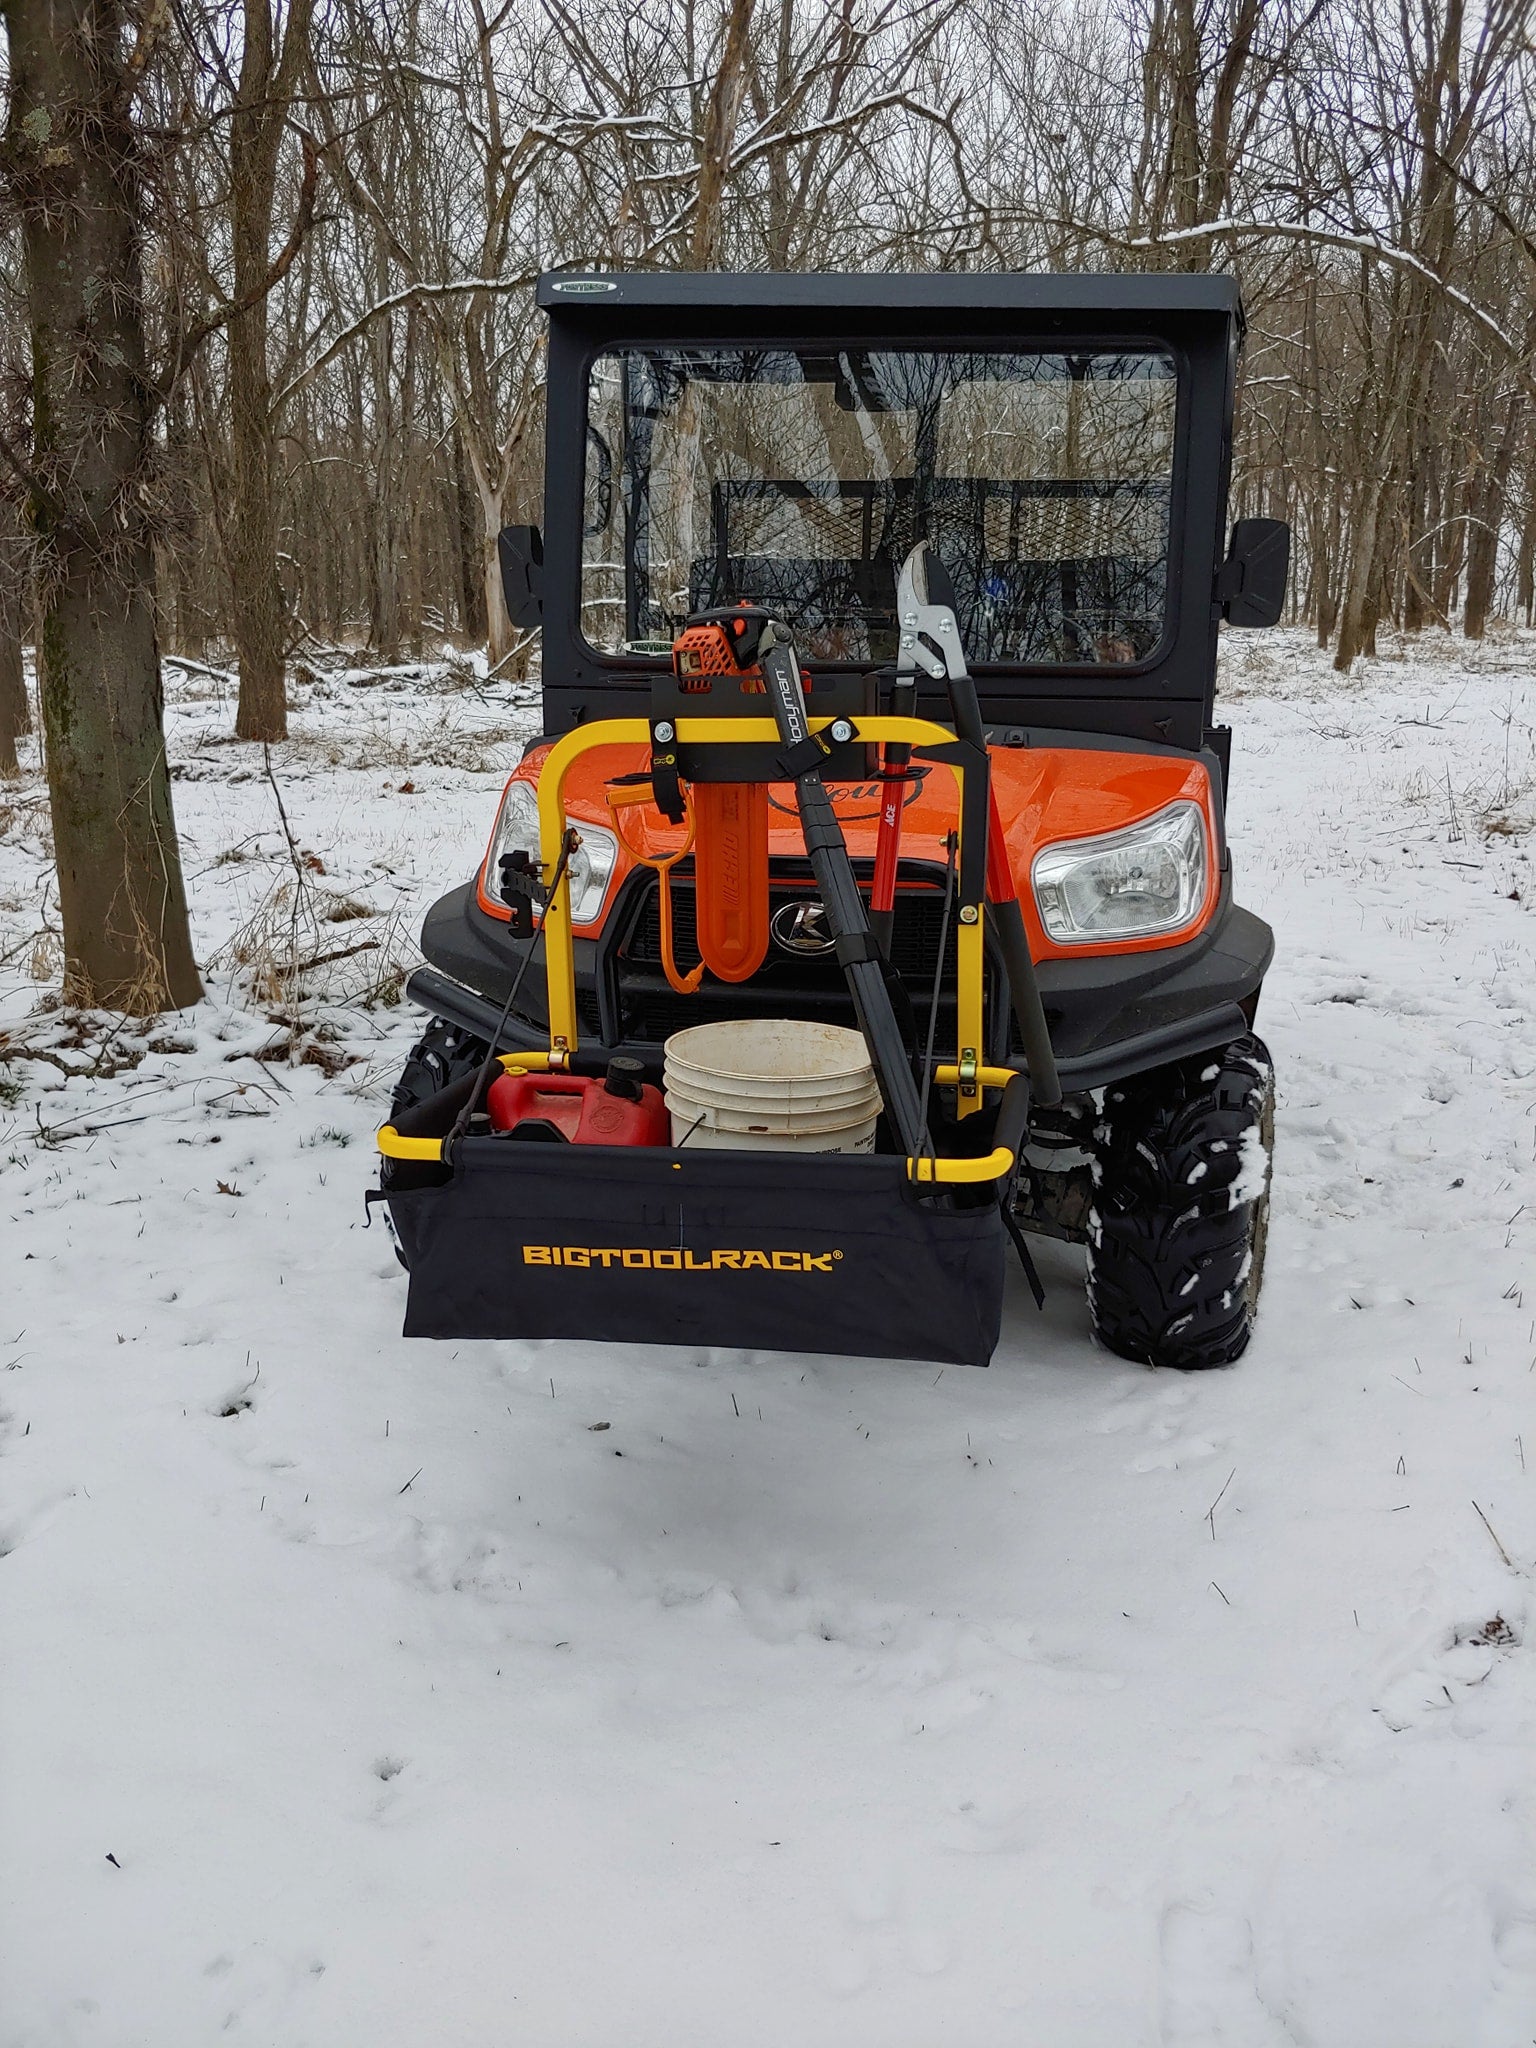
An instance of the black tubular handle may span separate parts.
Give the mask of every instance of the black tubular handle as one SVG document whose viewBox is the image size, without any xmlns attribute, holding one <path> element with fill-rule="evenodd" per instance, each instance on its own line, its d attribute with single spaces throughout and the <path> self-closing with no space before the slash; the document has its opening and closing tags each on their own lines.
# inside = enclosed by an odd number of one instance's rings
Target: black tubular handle
<svg viewBox="0 0 1536 2048">
<path fill-rule="evenodd" d="M 1003 959 L 1025 1055 L 1035 1085 L 1035 1098 L 1045 1107 L 1061 1102 L 1063 1092 L 1019 903 L 1015 897 L 1001 904 L 988 904 L 988 912 Z"/>
<path fill-rule="evenodd" d="M 998 1110 L 993 1137 L 994 1148 L 1006 1147 L 1016 1159 L 1027 1129 L 1031 1110 L 1031 1095 L 1029 1077 L 1023 1074 L 1016 1074 L 1005 1086 Z"/>
<path fill-rule="evenodd" d="M 1022 913 L 1016 898 L 988 906 L 992 925 L 1001 950 L 1026 1057 L 1034 1085 L 1034 1099 L 1045 1107 L 1061 1102 L 1062 1090 Z M 953 674 L 953 664 L 945 661 L 952 722 L 959 738 L 985 750 L 985 731 L 975 684 L 969 673 Z M 957 610 L 953 582 L 935 550 L 925 545 L 923 565 L 927 602 Z"/>
<path fill-rule="evenodd" d="M 924 1148 L 925 1134 L 918 1094 L 846 843 L 821 776 L 821 755 L 800 767 L 817 743 L 811 740 L 798 659 L 785 629 L 765 624 L 759 646 L 759 665 L 783 746 L 792 766 L 804 841 L 887 1111 L 904 1152 L 914 1157 Z"/>
</svg>

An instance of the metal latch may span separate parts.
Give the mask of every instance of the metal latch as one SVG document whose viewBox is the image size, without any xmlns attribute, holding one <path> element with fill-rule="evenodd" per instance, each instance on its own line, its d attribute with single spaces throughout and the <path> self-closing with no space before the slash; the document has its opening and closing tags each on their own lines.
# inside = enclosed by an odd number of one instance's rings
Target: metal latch
<svg viewBox="0 0 1536 2048">
<path fill-rule="evenodd" d="M 958 1090 L 960 1095 L 971 1099 L 977 1094 L 978 1078 L 978 1054 L 974 1047 L 961 1048 L 958 1064 Z"/>
</svg>

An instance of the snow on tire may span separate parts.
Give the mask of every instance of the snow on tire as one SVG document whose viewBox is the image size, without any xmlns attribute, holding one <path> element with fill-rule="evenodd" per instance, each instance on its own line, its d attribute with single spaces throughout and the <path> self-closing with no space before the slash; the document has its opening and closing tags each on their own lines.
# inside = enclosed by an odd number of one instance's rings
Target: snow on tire
<svg viewBox="0 0 1536 2048">
<path fill-rule="evenodd" d="M 1238 1358 L 1249 1342 L 1262 1279 L 1274 1118 L 1273 1071 L 1269 1053 L 1258 1037 L 1246 1036 L 1210 1053 L 1133 1077 L 1106 1090 L 1094 1145 L 1095 1194 L 1089 1229 L 1087 1288 L 1094 1331 L 1105 1345 L 1122 1357 L 1156 1366 L 1195 1369 L 1224 1365 Z"/>
</svg>

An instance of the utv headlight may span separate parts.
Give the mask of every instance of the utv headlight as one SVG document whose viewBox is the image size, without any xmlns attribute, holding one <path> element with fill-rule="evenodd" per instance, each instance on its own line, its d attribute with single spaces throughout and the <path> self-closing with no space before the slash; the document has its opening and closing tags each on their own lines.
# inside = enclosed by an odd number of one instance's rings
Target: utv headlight
<svg viewBox="0 0 1536 2048">
<path fill-rule="evenodd" d="M 1105 943 L 1173 932 L 1192 922 L 1205 907 L 1210 871 L 1205 820 L 1198 804 L 1185 801 L 1171 805 L 1151 818 L 1117 832 L 1048 846 L 1037 853 L 1032 866 L 1033 887 L 1044 930 L 1053 941 L 1066 945 Z"/>
<path fill-rule="evenodd" d="M 617 858 L 617 841 L 612 833 L 583 821 L 566 820 L 579 834 L 581 843 L 569 859 L 568 872 L 572 923 L 591 923 L 599 914 Z M 505 791 L 485 865 L 483 883 L 486 895 L 500 902 L 500 862 L 505 855 L 521 849 L 537 860 L 539 853 L 538 799 L 535 787 L 526 781 L 512 780 Z"/>
</svg>

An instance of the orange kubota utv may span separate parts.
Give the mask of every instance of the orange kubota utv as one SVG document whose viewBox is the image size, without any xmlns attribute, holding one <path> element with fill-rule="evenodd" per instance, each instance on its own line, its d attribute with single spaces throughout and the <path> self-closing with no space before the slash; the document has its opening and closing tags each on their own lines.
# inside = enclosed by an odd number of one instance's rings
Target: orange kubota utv
<svg viewBox="0 0 1536 2048">
<path fill-rule="evenodd" d="M 1212 720 L 1217 627 L 1273 625 L 1283 604 L 1289 534 L 1273 520 L 1226 521 L 1234 372 L 1244 324 L 1235 284 L 1214 276 L 557 275 L 540 281 L 550 331 L 544 519 L 501 534 L 502 575 L 513 621 L 542 630 L 543 731 L 511 775 L 480 867 L 429 912 L 409 996 L 434 1019 L 401 1074 L 389 1135 L 453 1124 L 439 1159 L 431 1137 L 397 1141 L 391 1205 L 422 1258 L 435 1229 L 412 1222 L 410 1179 L 445 1181 L 459 1143 L 456 1197 L 484 1243 L 444 1284 L 483 1290 L 498 1240 L 475 1161 L 511 1160 L 465 1126 L 465 1098 L 498 1053 L 511 1074 L 619 1075 L 608 1121 L 655 1086 L 671 1035 L 717 1019 L 812 1019 L 864 1030 L 886 1102 L 878 1145 L 905 1173 L 868 1184 L 868 1216 L 907 1217 L 930 1178 L 929 1236 L 975 1226 L 977 1155 L 1007 1161 L 986 1189 L 989 1224 L 1083 1242 L 1094 1331 L 1122 1357 L 1179 1368 L 1227 1364 L 1247 1345 L 1261 1279 L 1273 1114 L 1271 1062 L 1252 1030 L 1272 934 L 1236 901 L 1224 824 L 1230 733 Z M 669 1189 L 730 1205 L 682 1149 L 657 1151 L 630 1217 L 581 1230 L 584 1196 L 642 1171 L 611 1145 L 567 1168 L 547 1147 L 518 1149 L 519 1203 L 542 1223 L 518 1236 L 528 1286 L 582 1285 L 579 1311 L 503 1302 L 417 1316 L 422 1334 L 624 1333 L 661 1338 L 715 1287 L 749 1298 L 736 1250 L 667 1251 Z M 752 1188 L 789 1224 L 801 1189 L 824 1171 L 828 1218 L 851 1215 L 877 1162 L 789 1169 L 776 1154 Z M 706 710 L 763 716 L 782 661 L 782 749 L 731 747 L 729 771 L 710 769 Z M 820 1253 L 805 1211 L 805 1247 L 749 1254 L 806 1305 L 842 1251 Z M 808 1348 L 876 1348 L 787 1334 L 769 1312 L 755 1340 Z M 838 902 L 823 842 L 840 844 L 856 897 Z M 555 758 L 558 806 L 540 825 L 540 772 Z M 692 1334 L 732 1342 L 729 1303 Z M 836 827 L 813 825 L 805 783 L 828 798 Z M 910 1350 L 945 1356 L 938 1325 Z"/>
</svg>

